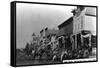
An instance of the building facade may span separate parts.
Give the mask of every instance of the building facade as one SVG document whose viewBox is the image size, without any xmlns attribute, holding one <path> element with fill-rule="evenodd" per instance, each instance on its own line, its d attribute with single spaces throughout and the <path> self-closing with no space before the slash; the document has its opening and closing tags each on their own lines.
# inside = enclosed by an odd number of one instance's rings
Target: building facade
<svg viewBox="0 0 100 68">
<path fill-rule="evenodd" d="M 76 10 L 75 8 L 72 12 L 73 14 L 73 35 L 72 36 L 74 41 L 73 44 L 73 49 L 76 49 L 81 46 L 85 45 L 86 41 L 84 40 L 88 38 L 87 42 L 88 40 L 88 45 L 91 46 L 91 36 L 92 32 L 95 32 L 96 34 L 95 29 L 96 31 L 95 27 L 93 28 L 94 25 L 92 24 L 95 23 L 96 25 L 96 15 L 95 11 L 96 13 L 95 9 L 97 8 L 88 7 L 78 6 Z M 80 35 L 78 38 L 79 33 Z M 80 37 L 80 41 L 79 39 Z M 78 44 L 79 43 L 81 44 Z"/>
<path fill-rule="evenodd" d="M 71 42 L 70 35 L 74 34 L 73 33 L 73 17 L 70 17 L 70 18 L 63 22 L 62 24 L 58 25 L 59 31 L 58 32 L 58 36 L 57 34 L 59 41 L 59 47 L 63 49 L 70 49 L 71 47 Z"/>
<path fill-rule="evenodd" d="M 58 36 L 66 36 L 70 37 L 72 44 L 72 50 L 79 48 L 80 48 L 86 45 L 91 46 L 91 35 L 96 33 L 96 26 L 95 28 L 96 24 L 96 8 L 92 7 L 89 7 L 77 6 L 77 8 L 72 11 L 73 15 L 73 17 L 71 17 L 62 23 L 63 24 L 58 25 L 59 31 L 58 32 Z"/>
</svg>

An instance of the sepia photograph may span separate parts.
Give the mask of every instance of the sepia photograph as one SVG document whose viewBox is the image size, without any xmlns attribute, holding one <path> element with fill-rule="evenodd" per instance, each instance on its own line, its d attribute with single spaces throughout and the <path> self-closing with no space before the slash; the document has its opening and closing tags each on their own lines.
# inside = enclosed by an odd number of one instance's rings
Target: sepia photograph
<svg viewBox="0 0 100 68">
<path fill-rule="evenodd" d="M 26 65 L 39 65 L 58 64 L 71 63 L 80 62 L 97 61 L 97 21 L 97 7 L 95 6 L 76 5 L 60 5 L 53 4 L 27 3 L 16 3 L 16 48 L 15 50 L 16 54 L 15 61 L 17 66 Z"/>
</svg>

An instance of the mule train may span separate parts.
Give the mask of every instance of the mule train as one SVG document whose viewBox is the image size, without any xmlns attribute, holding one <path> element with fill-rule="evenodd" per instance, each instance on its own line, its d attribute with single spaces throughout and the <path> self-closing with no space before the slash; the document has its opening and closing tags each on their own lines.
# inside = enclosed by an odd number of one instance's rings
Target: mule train
<svg viewBox="0 0 100 68">
<path fill-rule="evenodd" d="M 34 56 L 33 57 L 33 59 L 49 60 L 52 61 L 61 61 L 62 63 L 63 60 L 76 59 L 81 58 L 88 57 L 90 52 L 91 52 L 91 47 L 89 45 L 88 35 L 86 38 L 86 36 L 82 39 L 84 39 L 83 43 L 85 43 L 83 47 L 83 45 L 81 40 L 81 36 L 78 35 L 77 38 L 78 36 L 77 46 L 75 46 L 75 41 L 74 37 L 76 36 L 73 35 L 71 36 L 64 36 L 56 37 L 54 41 L 49 41 L 46 39 L 44 39 L 41 43 L 40 41 L 40 45 L 38 45 L 32 49 L 33 48 L 30 48 L 31 52 L 30 50 L 30 55 Z"/>
</svg>

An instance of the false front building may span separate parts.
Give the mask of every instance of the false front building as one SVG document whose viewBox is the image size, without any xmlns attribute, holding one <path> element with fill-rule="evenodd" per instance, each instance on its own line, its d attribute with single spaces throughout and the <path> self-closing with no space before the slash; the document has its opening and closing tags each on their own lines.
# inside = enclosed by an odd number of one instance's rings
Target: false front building
<svg viewBox="0 0 100 68">
<path fill-rule="evenodd" d="M 96 25 L 96 7 L 89 7 L 77 6 L 77 9 L 75 9 L 71 12 L 73 12 L 73 35 L 72 36 L 74 41 L 73 45 L 74 43 L 74 47 L 72 47 L 76 49 L 81 47 L 84 46 L 88 47 L 91 46 L 91 35 L 95 34 L 96 32 L 96 27 L 95 29 Z"/>
<path fill-rule="evenodd" d="M 59 25 L 58 26 L 59 29 L 58 36 L 63 36 L 70 37 L 71 42 L 72 44 L 71 43 L 72 47 L 72 50 L 79 48 L 81 48 L 85 46 L 91 46 L 91 35 L 96 33 L 96 8 L 94 7 L 89 7 L 77 6 L 77 8 L 72 11 L 73 15 L 73 16 L 68 19 L 61 24 Z"/>
</svg>

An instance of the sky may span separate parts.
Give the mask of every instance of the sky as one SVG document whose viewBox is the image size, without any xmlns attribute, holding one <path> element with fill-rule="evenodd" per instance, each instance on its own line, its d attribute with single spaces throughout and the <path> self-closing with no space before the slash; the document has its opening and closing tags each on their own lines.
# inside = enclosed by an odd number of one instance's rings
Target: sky
<svg viewBox="0 0 100 68">
<path fill-rule="evenodd" d="M 76 7 L 74 6 L 66 6 L 52 5 L 36 4 L 31 4 L 21 3 L 17 3 L 17 12 L 16 16 L 17 15 L 16 19 L 17 23 L 17 48 L 24 48 L 27 42 L 30 42 L 32 39 L 32 35 L 33 31 L 36 35 L 39 35 L 39 33 L 41 30 L 42 29 L 46 27 L 51 28 L 49 29 L 55 28 L 53 29 L 57 28 L 57 26 L 66 20 L 70 17 L 72 16 L 72 15 L 71 11 Z"/>
<path fill-rule="evenodd" d="M 51 29 L 56 29 L 59 24 L 60 24 L 69 18 L 73 15 L 71 12 L 72 10 L 76 8 L 76 6 L 69 6 L 53 5 L 37 4 L 20 3 L 17 3 L 16 18 L 16 26 L 17 32 L 16 36 L 17 35 L 16 39 L 17 43 L 16 46 L 17 44 L 17 48 L 23 48 L 25 47 L 27 42 L 28 42 L 30 43 L 32 39 L 32 36 L 33 32 L 37 35 L 39 35 L 40 31 L 44 28 L 47 27 Z"/>
</svg>

